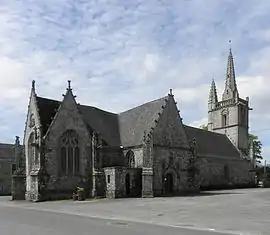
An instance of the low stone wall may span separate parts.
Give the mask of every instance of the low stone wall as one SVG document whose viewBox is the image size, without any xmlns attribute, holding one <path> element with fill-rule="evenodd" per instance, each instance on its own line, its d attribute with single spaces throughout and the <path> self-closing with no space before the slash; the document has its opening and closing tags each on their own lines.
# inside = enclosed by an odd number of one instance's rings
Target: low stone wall
<svg viewBox="0 0 270 235">
<path fill-rule="evenodd" d="M 14 175 L 12 178 L 12 200 L 25 200 L 26 185 L 26 177 L 23 175 Z"/>
<path fill-rule="evenodd" d="M 200 164 L 201 190 L 222 189 L 244 188 L 255 187 L 255 178 L 254 173 L 250 172 L 249 163 L 248 161 L 240 159 L 234 159 L 204 158 L 200 158 Z"/>
</svg>

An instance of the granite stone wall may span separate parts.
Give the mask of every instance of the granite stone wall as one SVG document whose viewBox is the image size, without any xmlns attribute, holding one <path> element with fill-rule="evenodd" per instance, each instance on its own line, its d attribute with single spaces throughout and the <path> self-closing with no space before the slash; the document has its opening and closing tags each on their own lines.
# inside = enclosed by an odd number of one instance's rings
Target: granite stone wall
<svg viewBox="0 0 270 235">
<path fill-rule="evenodd" d="M 78 185 L 87 189 L 85 190 L 91 191 L 91 179 L 88 178 L 92 175 L 91 147 L 91 137 L 86 127 L 78 110 L 77 106 L 73 97 L 71 93 L 68 93 L 65 98 L 55 118 L 52 123 L 49 133 L 45 140 L 45 151 L 46 165 L 45 167 L 48 173 L 49 177 L 49 181 L 47 184 L 47 194 L 50 198 L 53 191 L 53 197 L 58 197 L 57 194 L 62 198 L 72 198 L 72 193 Z M 72 130 L 76 131 L 79 136 L 80 162 L 80 170 L 79 174 L 70 176 L 61 176 L 59 173 L 60 146 L 59 143 L 61 136 L 68 130 Z"/>
<path fill-rule="evenodd" d="M 106 181 L 106 198 L 111 198 L 136 197 L 141 196 L 141 181 L 142 183 L 141 175 L 141 169 L 139 168 L 114 167 L 113 167 L 109 167 L 104 169 Z"/>
<path fill-rule="evenodd" d="M 213 189 L 230 188 L 249 187 L 254 186 L 255 181 L 253 174 L 249 170 L 250 163 L 246 160 L 240 159 L 231 159 L 229 160 L 224 158 L 210 157 L 200 157 L 200 165 L 201 187 L 203 189 Z"/>
</svg>

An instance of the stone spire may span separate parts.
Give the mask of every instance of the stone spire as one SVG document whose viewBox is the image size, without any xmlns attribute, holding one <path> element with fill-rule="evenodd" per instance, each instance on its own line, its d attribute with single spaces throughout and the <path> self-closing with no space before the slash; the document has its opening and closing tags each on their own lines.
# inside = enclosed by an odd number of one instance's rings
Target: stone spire
<svg viewBox="0 0 270 235">
<path fill-rule="evenodd" d="M 226 100 L 234 98 L 239 97 L 235 77 L 235 73 L 234 62 L 231 47 L 230 45 L 228 60 L 227 65 L 226 77 L 225 88 L 222 98 L 222 100 Z M 231 41 L 230 42 L 231 44 Z"/>
<path fill-rule="evenodd" d="M 208 105 L 209 103 L 209 109 L 212 110 L 218 102 L 217 91 L 216 92 L 216 87 L 214 79 L 213 78 L 209 94 Z"/>
</svg>

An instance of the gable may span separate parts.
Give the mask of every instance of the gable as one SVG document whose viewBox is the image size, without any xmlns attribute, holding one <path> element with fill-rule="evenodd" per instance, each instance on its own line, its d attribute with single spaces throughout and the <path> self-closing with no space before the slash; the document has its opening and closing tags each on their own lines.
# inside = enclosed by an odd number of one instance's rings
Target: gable
<svg viewBox="0 0 270 235">
<path fill-rule="evenodd" d="M 56 103 L 54 102 L 47 102 L 47 104 L 50 103 L 48 111 L 51 111 L 52 116 L 52 120 L 45 134 L 45 138 L 49 135 L 54 137 L 57 136 L 62 135 L 65 131 L 69 129 L 73 129 L 77 131 L 81 134 L 84 135 L 87 128 L 85 124 L 79 111 L 78 106 L 72 93 L 71 89 L 67 89 L 67 91 L 62 102 L 59 105 L 58 109 L 52 109 Z M 47 120 L 48 116 L 45 115 L 44 120 Z M 44 106 L 44 111 L 47 106 Z"/>
<path fill-rule="evenodd" d="M 169 95 L 168 100 L 165 105 L 163 110 L 154 129 L 153 134 L 153 143 L 158 145 L 169 146 L 174 146 L 189 148 L 189 143 L 178 111 L 176 104 L 172 95 Z"/>
<path fill-rule="evenodd" d="M 184 125 L 185 130 L 188 137 L 190 139 L 196 138 L 198 155 L 199 154 L 205 156 L 215 156 L 236 158 L 240 158 L 240 153 L 227 137 L 226 135 L 221 134 L 192 127 Z"/>
<path fill-rule="evenodd" d="M 118 117 L 119 121 L 120 136 L 121 140 L 121 144 L 125 147 L 131 146 L 135 146 L 139 145 L 143 143 L 144 131 L 149 132 L 151 127 L 153 127 L 155 120 L 159 117 L 158 113 L 162 111 L 162 106 L 166 104 L 165 100 L 169 98 L 167 96 L 144 104 L 124 112 L 120 113 Z"/>
</svg>

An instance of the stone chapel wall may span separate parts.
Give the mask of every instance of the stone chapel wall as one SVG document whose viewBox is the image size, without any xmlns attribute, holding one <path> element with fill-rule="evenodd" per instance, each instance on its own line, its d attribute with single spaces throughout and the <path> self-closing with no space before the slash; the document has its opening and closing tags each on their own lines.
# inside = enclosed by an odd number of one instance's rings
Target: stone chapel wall
<svg viewBox="0 0 270 235">
<path fill-rule="evenodd" d="M 55 119 L 52 124 L 45 142 L 45 156 L 47 161 L 46 165 L 46 169 L 49 175 L 49 181 L 47 187 L 47 193 L 51 199 L 55 199 L 55 197 L 66 198 L 72 198 L 72 192 L 76 189 L 77 185 L 82 187 L 85 183 L 86 188 L 91 186 L 89 177 L 91 177 L 91 172 L 87 172 L 92 169 L 91 156 L 91 138 L 85 125 L 78 111 L 75 101 L 71 95 L 72 94 L 66 94 L 70 97 L 65 97 L 61 107 L 57 114 Z M 67 176 L 59 174 L 60 162 L 60 137 L 68 130 L 73 130 L 78 134 L 79 138 L 79 157 L 80 161 L 79 168 L 79 174 Z M 92 189 L 87 189 L 90 191 Z"/>
<path fill-rule="evenodd" d="M 239 159 L 218 158 L 216 157 L 200 157 L 200 165 L 201 187 L 203 189 L 215 189 L 230 188 L 249 187 L 254 186 L 254 181 L 252 175 L 249 171 L 249 162 L 245 160 Z"/>
</svg>

